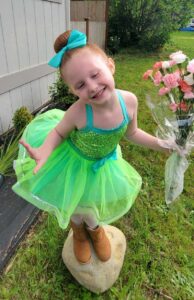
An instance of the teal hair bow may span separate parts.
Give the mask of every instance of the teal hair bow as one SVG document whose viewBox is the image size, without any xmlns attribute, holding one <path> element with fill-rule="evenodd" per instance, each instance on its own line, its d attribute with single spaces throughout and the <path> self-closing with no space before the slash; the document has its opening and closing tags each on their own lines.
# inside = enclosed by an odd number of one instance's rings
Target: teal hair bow
<svg viewBox="0 0 194 300">
<path fill-rule="evenodd" d="M 57 68 L 61 65 L 61 63 L 64 53 L 65 53 L 70 50 L 76 48 L 80 48 L 86 45 L 87 39 L 85 34 L 77 30 L 72 30 L 68 39 L 67 45 L 60 50 L 48 63 L 51 66 Z"/>
</svg>

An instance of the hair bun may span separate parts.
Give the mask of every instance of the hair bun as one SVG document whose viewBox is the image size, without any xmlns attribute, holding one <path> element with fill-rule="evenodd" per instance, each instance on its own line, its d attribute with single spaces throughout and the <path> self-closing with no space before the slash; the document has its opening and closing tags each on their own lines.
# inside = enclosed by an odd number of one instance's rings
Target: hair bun
<svg viewBox="0 0 194 300">
<path fill-rule="evenodd" d="M 59 35 L 56 39 L 54 45 L 54 49 L 57 54 L 61 49 L 67 45 L 67 42 L 71 32 L 71 30 L 69 30 Z"/>
</svg>

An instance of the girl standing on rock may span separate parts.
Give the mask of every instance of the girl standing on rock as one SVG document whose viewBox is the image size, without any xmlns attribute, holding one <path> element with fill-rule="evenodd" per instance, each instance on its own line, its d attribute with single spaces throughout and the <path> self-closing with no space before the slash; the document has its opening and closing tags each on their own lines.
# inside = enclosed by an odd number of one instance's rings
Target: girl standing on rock
<svg viewBox="0 0 194 300">
<path fill-rule="evenodd" d="M 73 230 L 74 252 L 77 259 L 80 263 L 89 263 L 91 255 L 89 238 L 91 239 L 96 254 L 101 261 L 107 261 L 111 255 L 111 247 L 102 225 L 111 223 L 123 216 L 131 207 L 141 187 L 141 177 L 131 165 L 123 159 L 118 144 L 123 136 L 135 143 L 157 150 L 165 150 L 158 145 L 158 139 L 137 128 L 137 99 L 131 92 L 115 89 L 114 75 L 115 67 L 113 60 L 106 55 L 98 46 L 86 43 L 86 35 L 76 30 L 62 33 L 55 41 L 54 48 L 57 53 L 48 64 L 59 69 L 62 77 L 72 91 L 79 99 L 65 112 L 55 109 L 38 116 L 28 125 L 23 134 L 18 158 L 15 164 L 15 168 L 18 180 L 12 189 L 19 195 L 39 208 L 55 214 L 60 227 L 65 229 L 70 221 Z"/>
</svg>

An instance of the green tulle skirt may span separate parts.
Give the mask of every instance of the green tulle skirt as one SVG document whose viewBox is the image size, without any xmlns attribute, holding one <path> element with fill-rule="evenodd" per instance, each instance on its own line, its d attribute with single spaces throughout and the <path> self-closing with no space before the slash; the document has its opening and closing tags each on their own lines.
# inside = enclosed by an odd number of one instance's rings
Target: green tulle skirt
<svg viewBox="0 0 194 300">
<path fill-rule="evenodd" d="M 14 192 L 34 205 L 41 209 L 54 214 L 57 218 L 60 227 L 64 229 L 66 228 L 73 213 L 78 208 L 84 213 L 92 210 L 100 224 L 108 224 L 116 220 L 126 213 L 132 205 L 141 187 L 141 177 L 131 165 L 122 158 L 120 147 L 117 148 L 118 157 L 117 160 L 110 159 L 94 173 L 92 166 L 96 160 L 89 160 L 77 153 L 65 139 L 52 153 L 46 163 L 35 176 L 33 173 L 35 162 L 28 155 L 24 147 L 20 145 L 18 157 L 14 164 L 15 171 L 17 176 L 17 181 L 13 188 Z M 23 134 L 23 139 L 32 146 L 37 147 L 41 145 L 52 128 L 54 128 L 64 115 L 63 111 L 54 109 L 38 116 L 28 125 Z"/>
</svg>

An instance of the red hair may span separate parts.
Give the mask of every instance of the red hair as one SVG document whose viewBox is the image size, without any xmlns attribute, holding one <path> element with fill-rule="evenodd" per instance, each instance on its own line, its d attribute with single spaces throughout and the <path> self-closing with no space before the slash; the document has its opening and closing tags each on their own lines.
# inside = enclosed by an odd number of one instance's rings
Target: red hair
<svg viewBox="0 0 194 300">
<path fill-rule="evenodd" d="M 98 45 L 94 44 L 90 44 L 88 43 L 83 47 L 72 49 L 66 52 L 63 57 L 62 60 L 60 68 L 60 72 L 62 77 L 62 70 L 64 67 L 67 61 L 73 57 L 74 55 L 75 54 L 86 49 L 97 54 L 98 55 L 102 56 L 105 60 L 106 61 L 108 61 L 108 57 L 106 54 Z M 67 45 L 68 39 L 71 33 L 71 30 L 69 30 L 59 35 L 55 41 L 54 45 L 54 49 L 56 53 L 60 51 L 61 49 Z"/>
</svg>

